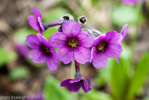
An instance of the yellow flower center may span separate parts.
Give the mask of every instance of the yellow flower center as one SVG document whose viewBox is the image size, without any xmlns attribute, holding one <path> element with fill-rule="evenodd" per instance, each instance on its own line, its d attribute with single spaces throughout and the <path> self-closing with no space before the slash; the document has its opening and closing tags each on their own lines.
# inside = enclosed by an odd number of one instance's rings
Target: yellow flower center
<svg viewBox="0 0 149 100">
<path fill-rule="evenodd" d="M 100 51 L 104 51 L 106 44 L 105 42 L 101 42 L 97 47 L 98 50 Z"/>
<path fill-rule="evenodd" d="M 49 49 L 50 48 L 43 45 L 41 45 L 41 49 L 44 53 L 46 55 L 51 55 L 51 53 Z"/>
<path fill-rule="evenodd" d="M 69 39 L 68 40 L 68 45 L 73 48 L 76 47 L 77 47 L 78 43 L 78 40 L 75 38 L 71 38 Z"/>
<path fill-rule="evenodd" d="M 49 48 L 45 46 L 43 46 L 43 48 L 46 53 L 50 53 Z"/>
</svg>

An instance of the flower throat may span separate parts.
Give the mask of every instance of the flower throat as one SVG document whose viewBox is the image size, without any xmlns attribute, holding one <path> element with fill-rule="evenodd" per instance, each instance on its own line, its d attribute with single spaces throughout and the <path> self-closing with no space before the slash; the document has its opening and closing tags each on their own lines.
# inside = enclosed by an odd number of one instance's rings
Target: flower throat
<svg viewBox="0 0 149 100">
<path fill-rule="evenodd" d="M 72 38 L 68 39 L 68 47 L 69 45 L 72 49 L 73 48 L 77 47 L 78 43 L 78 40 L 75 38 Z"/>
<path fill-rule="evenodd" d="M 97 47 L 98 51 L 103 52 L 104 52 L 106 45 L 106 44 L 103 40 Z"/>
</svg>

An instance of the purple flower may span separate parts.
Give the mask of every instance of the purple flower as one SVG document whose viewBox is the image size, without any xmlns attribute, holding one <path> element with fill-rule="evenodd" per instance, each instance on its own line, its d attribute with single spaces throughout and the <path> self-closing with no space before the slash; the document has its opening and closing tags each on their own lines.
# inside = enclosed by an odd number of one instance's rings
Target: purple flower
<svg viewBox="0 0 149 100">
<path fill-rule="evenodd" d="M 107 57 L 112 58 L 116 58 L 117 62 L 119 62 L 118 58 L 120 57 L 122 50 L 122 43 L 121 43 L 123 39 L 124 39 L 126 34 L 126 31 L 127 23 L 123 28 L 121 32 L 122 33 L 119 33 L 115 31 L 110 31 L 105 34 L 99 36 L 94 40 L 93 47 L 91 51 L 91 60 L 95 68 L 99 69 L 100 68 L 104 68 L 107 64 Z"/>
<path fill-rule="evenodd" d="M 30 26 L 35 30 L 39 32 L 37 33 L 43 34 L 44 30 L 45 31 L 43 26 L 42 23 L 42 18 L 41 14 L 38 9 L 32 8 L 33 14 L 34 12 L 35 17 L 31 15 L 28 17 L 28 21 Z"/>
<path fill-rule="evenodd" d="M 82 87 L 82 88 L 84 91 L 86 93 L 91 90 L 90 85 L 90 81 L 87 77 L 87 79 L 81 78 L 78 78 L 74 79 L 67 79 L 60 83 L 62 84 L 59 86 L 63 87 L 67 87 L 69 91 L 78 92 L 81 87 Z"/>
<path fill-rule="evenodd" d="M 123 4 L 135 5 L 139 0 L 123 0 L 122 1 Z M 147 0 L 140 0 L 142 2 L 145 2 Z"/>
<path fill-rule="evenodd" d="M 62 28 L 63 32 L 59 32 L 55 33 L 52 35 L 51 34 L 50 41 L 52 46 L 60 49 L 57 52 L 57 54 L 59 61 L 63 61 L 64 64 L 68 64 L 69 63 L 74 59 L 79 63 L 83 64 L 89 61 L 90 59 L 91 54 L 90 51 L 89 47 L 91 47 L 93 43 L 93 40 L 90 35 L 85 32 L 81 32 L 81 27 L 77 22 L 73 21 L 66 21 L 62 26 Z"/>
<path fill-rule="evenodd" d="M 30 51 L 29 56 L 32 60 L 34 63 L 43 63 L 45 60 L 49 69 L 50 70 L 52 71 L 57 70 L 58 67 L 57 62 L 58 61 L 57 58 L 56 53 L 54 49 L 50 44 L 48 40 L 44 38 L 41 34 L 36 35 L 32 34 L 31 34 L 27 36 L 26 42 L 29 47 L 34 48 L 32 49 L 34 50 Z"/>
<path fill-rule="evenodd" d="M 17 44 L 19 43 L 15 44 L 16 49 L 19 53 L 20 54 L 22 55 L 20 56 L 26 57 L 27 56 L 29 52 L 29 49 L 26 45 L 22 44 Z"/>
</svg>

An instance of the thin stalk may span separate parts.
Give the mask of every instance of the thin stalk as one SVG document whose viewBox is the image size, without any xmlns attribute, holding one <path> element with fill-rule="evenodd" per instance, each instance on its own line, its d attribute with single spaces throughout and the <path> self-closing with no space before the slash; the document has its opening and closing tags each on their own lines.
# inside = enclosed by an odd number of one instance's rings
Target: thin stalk
<svg viewBox="0 0 149 100">
<path fill-rule="evenodd" d="M 62 25 L 62 21 L 60 20 L 56 20 L 58 21 L 54 21 L 49 23 L 42 23 L 43 26 L 45 30 L 49 28 L 50 27 L 57 26 L 58 25 Z"/>
<path fill-rule="evenodd" d="M 71 77 L 73 80 L 75 73 L 75 65 L 74 60 L 72 60 L 71 65 Z"/>
<path fill-rule="evenodd" d="M 75 73 L 75 62 L 76 61 L 72 60 L 71 65 L 71 78 L 74 79 Z M 78 100 L 78 93 L 76 92 L 77 93 L 71 92 L 71 100 Z"/>
<path fill-rule="evenodd" d="M 75 66 L 76 72 L 80 72 L 80 69 L 79 64 L 75 59 Z"/>
</svg>

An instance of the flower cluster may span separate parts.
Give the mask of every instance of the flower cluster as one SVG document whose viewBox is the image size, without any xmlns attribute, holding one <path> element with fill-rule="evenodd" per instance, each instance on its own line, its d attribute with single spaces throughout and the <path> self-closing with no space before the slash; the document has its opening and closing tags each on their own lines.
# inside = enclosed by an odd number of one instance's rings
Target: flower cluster
<svg viewBox="0 0 149 100">
<path fill-rule="evenodd" d="M 73 79 L 67 79 L 62 82 L 60 86 L 63 87 L 67 87 L 69 91 L 77 92 L 82 87 L 85 93 L 86 93 L 91 90 L 90 86 L 91 82 L 89 78 L 83 78 L 81 73 L 79 64 L 84 64 L 88 62 L 92 63 L 94 67 L 98 69 L 101 68 L 105 68 L 105 67 L 107 63 L 107 58 L 116 58 L 117 62 L 119 62 L 119 58 L 121 54 L 122 50 L 122 41 L 125 37 L 126 33 L 126 29 L 127 25 L 125 25 L 120 33 L 119 33 L 115 31 L 110 31 L 105 34 L 101 34 L 98 30 L 85 28 L 81 28 L 81 25 L 85 25 L 87 20 L 85 16 L 78 17 L 78 22 L 74 21 L 74 17 L 69 14 L 64 15 L 64 16 L 57 20 L 49 23 L 43 23 L 41 14 L 37 9 L 33 8 L 32 10 L 35 16 L 35 17 L 31 15 L 31 16 L 28 17 L 29 24 L 34 30 L 38 31 L 38 35 L 31 34 L 27 36 L 26 41 L 27 45 L 32 49 L 29 54 L 29 56 L 32 60 L 33 62 L 38 64 L 46 61 L 48 67 L 50 71 L 53 71 L 57 70 L 58 66 L 58 61 L 63 63 L 66 64 L 71 63 L 74 59 L 75 63 L 75 67 L 76 71 L 75 78 Z M 43 35 L 45 30 L 51 27 L 56 25 L 60 25 L 58 32 L 54 33 L 50 36 L 48 41 Z M 58 48 L 58 49 L 57 53 L 54 48 Z"/>
</svg>

